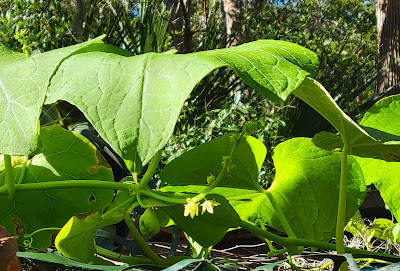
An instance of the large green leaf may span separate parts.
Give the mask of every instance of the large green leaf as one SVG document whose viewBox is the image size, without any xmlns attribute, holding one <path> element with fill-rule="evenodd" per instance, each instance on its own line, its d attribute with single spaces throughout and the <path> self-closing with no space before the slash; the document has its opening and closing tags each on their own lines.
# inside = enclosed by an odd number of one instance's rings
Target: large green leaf
<svg viewBox="0 0 400 271">
<path fill-rule="evenodd" d="M 328 120 L 338 130 L 342 137 L 346 137 L 350 147 L 350 152 L 358 162 L 362 169 L 366 185 L 374 183 L 380 192 L 383 199 L 397 219 L 400 220 L 400 202 L 399 198 L 400 184 L 397 177 L 400 173 L 400 130 L 400 95 L 395 95 L 381 100 L 374 105 L 364 116 L 359 126 L 343 113 L 323 87 L 315 81 L 310 79 L 306 79 L 298 90 L 293 93 L 309 104 Z M 341 137 L 332 133 L 322 132 L 313 137 L 313 143 L 317 146 L 330 150 L 343 147 L 343 142 Z"/>
<path fill-rule="evenodd" d="M 235 142 L 232 134 L 228 134 L 201 145 L 189 152 L 183 154 L 180 159 L 176 159 L 167 165 L 161 173 L 161 178 L 166 181 L 170 185 L 189 185 L 193 184 L 202 185 L 207 185 L 207 177 L 211 174 L 217 177 L 222 167 L 222 157 L 229 155 Z M 236 168 L 222 179 L 219 186 L 229 187 L 246 188 L 252 189 L 259 187 L 258 182 L 258 176 L 262 165 L 265 159 L 267 150 L 264 144 L 259 140 L 248 135 L 238 146 L 237 150 L 233 155 L 232 161 Z"/>
<path fill-rule="evenodd" d="M 37 147 L 38 123 L 41 110 L 50 81 L 56 72 L 60 64 L 67 58 L 81 49 L 103 38 L 103 36 L 96 39 L 76 45 L 56 50 L 26 58 L 25 54 L 17 53 L 0 46 L 0 149 L 0 153 L 14 155 L 24 155 L 33 153 Z"/>
<path fill-rule="evenodd" d="M 296 138 L 280 144 L 274 150 L 273 157 L 276 170 L 275 180 L 269 189 L 288 220 L 297 237 L 318 240 L 328 240 L 334 235 L 336 222 L 340 175 L 341 153 L 323 150 L 314 146 L 309 138 Z M 214 149 L 224 149 L 212 141 L 203 145 L 200 152 L 196 148 L 178 158 L 163 169 L 168 173 L 161 173 L 162 180 L 170 184 L 170 179 L 174 179 L 173 184 L 187 184 L 185 185 L 169 185 L 161 189 L 164 191 L 175 192 L 180 195 L 187 193 L 199 193 L 206 188 L 203 178 L 197 178 L 195 173 L 192 178 L 190 174 L 196 168 L 196 172 L 207 174 L 208 167 L 215 168 L 221 167 L 219 160 L 213 157 L 214 166 L 210 165 L 209 158 L 217 155 Z M 283 229 L 274 209 L 264 191 L 255 183 L 247 186 L 239 183 L 239 179 L 234 182 L 227 182 L 213 190 L 213 193 L 219 194 L 225 197 L 243 220 L 259 224 L 267 224 L 280 230 Z M 361 204 L 365 196 L 366 189 L 361 169 L 354 159 L 350 157 L 348 167 L 348 190 L 346 219 L 350 219 Z M 249 148 L 237 153 L 253 159 L 228 173 L 238 175 L 244 171 L 252 172 L 250 165 L 255 164 L 260 157 L 256 150 L 252 157 L 248 152 L 253 152 L 254 148 Z M 192 164 L 187 160 L 194 157 L 188 154 L 192 152 L 197 155 L 201 154 L 205 161 Z M 177 164 L 182 165 L 191 165 L 191 167 L 180 167 L 181 173 L 176 176 L 169 173 L 176 172 L 170 168 Z M 216 143 L 229 145 L 229 141 L 220 140 Z M 220 159 L 223 154 L 219 153 Z M 246 184 L 246 180 L 241 181 Z"/>
<path fill-rule="evenodd" d="M 328 240 L 335 234 L 340 177 L 341 153 L 326 151 L 314 146 L 309 138 L 295 138 L 280 144 L 274 150 L 273 157 L 276 173 L 274 181 L 268 191 L 273 195 L 289 222 L 297 237 L 318 240 Z M 234 207 L 242 217 L 254 222 L 268 224 L 282 231 L 279 220 L 268 199 L 265 195 L 261 195 L 247 203 Z M 361 169 L 355 160 L 350 158 L 348 164 L 347 200 L 346 221 L 350 219 L 364 200 L 366 189 Z"/>
<path fill-rule="evenodd" d="M 363 126 L 371 135 L 373 135 L 377 139 L 383 142 L 394 141 L 400 141 L 400 95 L 395 95 L 383 99 L 379 101 L 367 111 L 359 125 Z"/>
<path fill-rule="evenodd" d="M 39 229 L 47 227 L 62 227 L 74 214 L 90 211 L 102 212 L 104 207 L 111 203 L 113 195 L 113 190 L 95 189 L 72 189 L 65 189 L 22 191 L 17 191 L 15 201 L 11 201 L 6 197 L 0 197 L 0 224 L 4 225 L 12 235 L 29 234 Z M 113 181 L 112 170 L 98 152 L 93 144 L 80 135 L 55 126 L 42 129 L 39 138 L 44 151 L 33 157 L 27 167 L 23 183 L 38 183 L 52 181 L 75 180 L 96 180 Z M 46 231 L 34 235 L 32 247 L 45 248 L 50 245 L 52 232 Z M 14 169 L 16 173 L 21 172 L 19 164 Z"/>
<path fill-rule="evenodd" d="M 367 184 L 374 183 L 381 195 L 383 199 L 397 220 L 400 221 L 400 183 L 398 179 L 400 172 L 400 153 L 398 149 L 400 142 L 400 95 L 395 95 L 381 100 L 374 105 L 365 115 L 360 123 L 369 133 L 382 142 L 385 148 L 387 157 L 392 158 L 388 161 L 369 158 L 364 158 L 358 157 L 357 159 L 362 168 Z"/>
<path fill-rule="evenodd" d="M 62 62 L 50 85 L 46 103 L 53 103 L 59 100 L 66 100 L 75 105 L 81 110 L 103 138 L 107 141 L 118 154 L 126 160 L 131 170 L 137 171 L 153 157 L 157 151 L 164 147 L 172 133 L 183 103 L 197 83 L 213 70 L 226 66 L 234 70 L 249 85 L 273 101 L 281 102 L 300 85 L 306 76 L 314 76 L 318 67 L 318 59 L 314 53 L 300 46 L 281 41 L 266 40 L 251 43 L 232 48 L 201 52 L 183 55 L 151 53 L 133 57 L 128 57 L 102 52 L 90 52 L 73 56 Z"/>
</svg>

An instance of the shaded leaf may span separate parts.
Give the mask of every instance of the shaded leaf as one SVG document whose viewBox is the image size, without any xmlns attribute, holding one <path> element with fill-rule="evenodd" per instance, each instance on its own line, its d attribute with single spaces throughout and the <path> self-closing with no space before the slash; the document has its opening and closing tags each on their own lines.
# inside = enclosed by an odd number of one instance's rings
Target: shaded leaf
<svg viewBox="0 0 400 271">
<path fill-rule="evenodd" d="M 387 162 L 382 160 L 369 158 L 364 158 L 358 157 L 356 158 L 362 169 L 367 184 L 373 183 L 379 191 L 382 198 L 396 219 L 399 221 L 400 217 L 400 184 L 398 180 L 398 177 L 400 173 L 400 162 Z"/>
<path fill-rule="evenodd" d="M 186 217 L 183 216 L 184 212 L 184 205 L 180 204 L 166 207 L 159 207 L 160 210 L 166 214 L 187 234 L 203 247 L 210 247 L 215 245 L 220 241 L 221 241 L 227 231 L 231 228 L 237 228 L 240 224 L 240 218 L 230 204 L 223 196 L 215 194 L 210 194 L 205 197 L 209 200 L 213 200 L 219 203 L 221 205 L 214 207 L 214 215 L 207 212 L 201 215 L 201 209 L 199 215 L 192 218 L 190 216 Z"/>
<path fill-rule="evenodd" d="M 102 213 L 104 207 L 111 203 L 113 195 L 113 190 L 72 188 L 68 189 L 17 191 L 15 201 L 11 201 L 6 197 L 0 197 L 0 222 L 13 234 L 18 236 L 31 233 L 45 227 L 61 227 L 75 214 L 94 210 Z M 92 143 L 82 136 L 59 127 L 42 128 L 39 139 L 43 148 L 43 152 L 33 157 L 27 167 L 23 183 L 38 183 L 52 181 L 75 180 L 96 180 L 113 181 L 112 171 Z M 32 246 L 38 248 L 47 248 L 50 244 L 52 231 L 45 231 L 34 235 Z M 21 173 L 20 164 L 14 170 Z M 21 237 L 21 242 L 25 239 Z"/>
<path fill-rule="evenodd" d="M 234 134 L 229 134 L 215 139 L 205 144 L 200 145 L 191 151 L 185 153 L 179 158 L 174 160 L 163 169 L 160 175 L 163 180 L 169 185 L 190 185 L 194 184 L 201 185 L 207 185 L 207 177 L 211 174 L 217 177 L 222 167 L 222 158 L 229 155 L 235 143 Z M 267 151 L 265 145 L 259 140 L 250 136 L 246 136 L 244 140 L 238 145 L 238 150 L 233 154 L 232 161 L 236 168 L 230 172 L 221 180 L 218 186 L 244 188 L 252 189 L 259 187 L 258 182 L 258 175 L 266 156 Z"/>
</svg>

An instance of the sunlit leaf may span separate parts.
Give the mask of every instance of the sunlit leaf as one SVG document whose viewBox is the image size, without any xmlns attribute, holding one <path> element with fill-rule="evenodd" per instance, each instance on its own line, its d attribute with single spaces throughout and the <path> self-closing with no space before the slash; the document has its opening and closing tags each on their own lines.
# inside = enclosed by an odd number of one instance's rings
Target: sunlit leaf
<svg viewBox="0 0 400 271">
<path fill-rule="evenodd" d="M 123 217 L 111 217 L 107 219 L 103 219 L 99 213 L 90 212 L 88 213 L 74 216 L 66 223 L 58 234 L 55 240 L 55 245 L 58 251 L 59 251 L 65 256 L 83 263 L 87 263 L 104 264 L 104 261 L 94 255 L 96 251 L 95 247 L 94 238 L 96 231 L 100 228 L 119 222 Z"/>
<path fill-rule="evenodd" d="M 311 139 L 297 138 L 282 143 L 275 148 L 273 156 L 276 173 L 275 180 L 269 189 L 288 220 L 297 237 L 318 240 L 328 240 L 334 235 L 336 222 L 340 174 L 340 159 L 341 153 L 324 150 L 316 147 L 311 143 Z M 257 224 L 268 225 L 283 231 L 281 224 L 268 198 L 258 186 L 249 186 L 245 189 L 236 182 L 226 182 L 222 187 L 218 187 L 212 191 L 224 196 L 243 220 L 252 222 Z M 346 220 L 350 219 L 361 204 L 365 197 L 366 189 L 361 169 L 354 159 L 350 158 L 348 168 L 349 173 L 348 180 L 348 190 Z M 196 178 L 190 179 L 188 174 L 185 178 L 180 177 L 175 180 L 173 184 L 179 184 L 178 179 L 187 185 L 168 185 L 161 190 L 175 192 L 180 195 L 187 193 L 199 193 L 206 188 L 203 180 L 202 186 Z M 211 165 L 207 163 L 198 163 L 187 167 L 181 167 L 181 176 L 185 176 L 184 171 L 191 172 L 195 166 L 198 172 L 205 172 Z M 202 156 L 207 160 L 207 153 L 216 155 L 215 150 L 224 148 L 211 142 L 202 145 Z M 240 172 L 251 171 L 251 162 L 247 161 L 241 168 L 237 168 L 229 174 L 240 174 Z M 175 164 L 184 164 L 190 152 L 199 153 L 196 148 L 176 159 Z M 172 175 L 167 174 L 160 174 L 168 184 Z M 240 155 L 251 157 L 246 152 L 252 152 L 251 147 L 245 151 L 240 152 Z M 218 159 L 214 158 L 215 167 L 220 167 Z M 257 156 L 255 151 L 252 159 L 254 164 Z M 167 165 L 164 170 L 173 170 Z M 223 144 L 222 140 L 217 142 Z M 190 180 L 193 180 L 190 186 Z"/>
<path fill-rule="evenodd" d="M 249 85 L 273 101 L 281 102 L 302 83 L 305 77 L 315 75 L 318 65 L 317 55 L 302 47 L 287 42 L 266 40 L 251 43 L 232 48 L 201 52 L 183 55 L 175 54 L 158 54 L 152 53 L 131 57 L 101 52 L 90 52 L 72 56 L 62 62 L 50 85 L 46 103 L 53 103 L 59 100 L 66 100 L 78 107 L 101 135 L 121 157 L 125 159 L 130 170 L 137 171 L 153 157 L 166 144 L 172 133 L 183 103 L 196 85 L 208 74 L 216 69 L 226 66 L 232 69 Z"/>
<path fill-rule="evenodd" d="M 81 49 L 105 37 L 102 36 L 96 39 L 76 45 L 56 50 L 26 58 L 25 54 L 17 53 L 0 46 L 0 62 L 1 66 L 0 71 L 0 153 L 14 155 L 25 155 L 33 153 L 37 149 L 38 122 L 45 96 L 51 80 L 55 74 L 60 64 L 67 58 Z"/>
</svg>

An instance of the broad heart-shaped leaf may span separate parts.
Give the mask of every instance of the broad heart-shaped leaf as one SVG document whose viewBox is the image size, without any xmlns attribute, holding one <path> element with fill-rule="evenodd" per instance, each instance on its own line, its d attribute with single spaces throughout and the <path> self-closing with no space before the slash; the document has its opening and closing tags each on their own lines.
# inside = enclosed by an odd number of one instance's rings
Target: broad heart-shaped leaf
<svg viewBox="0 0 400 271">
<path fill-rule="evenodd" d="M 37 147 L 38 123 L 41 110 L 50 81 L 62 61 L 79 50 L 95 42 L 98 42 L 102 37 L 80 44 L 56 50 L 26 58 L 25 54 L 17 53 L 0 46 L 0 153 L 14 155 L 28 155 L 33 153 Z"/>
<path fill-rule="evenodd" d="M 318 240 L 328 240 L 334 235 L 336 222 L 340 179 L 341 153 L 325 151 L 312 145 L 311 139 L 305 138 L 295 138 L 280 144 L 274 150 L 273 157 L 276 173 L 275 179 L 268 191 L 273 195 L 289 222 L 297 237 Z M 366 189 L 361 169 L 355 160 L 350 158 L 348 162 L 347 203 L 346 222 L 352 217 L 364 200 Z M 282 230 L 278 219 L 266 196 L 262 195 L 251 202 L 235 207 L 239 214 L 246 214 L 248 220 L 260 223 L 265 223 Z M 253 207 L 253 214 L 247 210 Z"/>
<path fill-rule="evenodd" d="M 221 205 L 214 207 L 214 213 L 212 214 L 206 212 L 202 215 L 200 209 L 199 215 L 192 218 L 189 216 L 184 218 L 184 205 L 180 204 L 166 207 L 159 207 L 160 210 L 166 214 L 187 234 L 203 247 L 210 247 L 215 245 L 220 242 L 230 228 L 237 228 L 240 224 L 240 219 L 238 215 L 229 203 L 223 196 L 216 194 L 209 194 L 206 198 L 217 202 Z"/>
<path fill-rule="evenodd" d="M 379 101 L 367 111 L 360 123 L 367 131 L 377 139 L 383 142 L 394 141 L 400 141 L 400 95 L 395 95 L 383 99 Z"/>
<path fill-rule="evenodd" d="M 6 197 L 0 197 L 0 224 L 4 225 L 11 234 L 20 236 L 24 234 L 29 234 L 39 229 L 47 227 L 62 227 L 74 214 L 92 211 L 102 212 L 105 206 L 110 205 L 113 195 L 113 190 L 69 188 L 71 189 L 64 189 L 23 191 L 17 191 L 15 201 L 11 201 Z M 98 152 L 93 144 L 81 135 L 71 132 L 60 127 L 56 126 L 49 128 L 42 128 L 39 139 L 43 148 L 43 152 L 33 157 L 27 167 L 23 183 L 38 183 L 52 181 L 75 180 L 96 180 L 113 181 L 112 170 Z M 38 248 L 46 248 L 50 245 L 51 235 L 55 232 L 45 231 L 34 235 L 32 246 Z M 16 166 L 15 171 L 21 173 Z M 20 237 L 21 242 L 25 239 Z M 16 179 L 19 179 L 18 173 Z"/>
<path fill-rule="evenodd" d="M 316 54 L 300 46 L 283 41 L 263 40 L 242 45 L 237 47 L 182 55 L 176 54 L 157 54 L 153 53 L 132 57 L 124 57 L 119 55 L 101 52 L 90 52 L 73 56 L 62 62 L 50 85 L 46 103 L 53 103 L 59 100 L 66 100 L 79 108 L 100 134 L 121 157 L 125 159 L 130 170 L 137 171 L 153 157 L 164 146 L 171 136 L 182 106 L 184 102 L 197 83 L 214 70 L 225 66 L 232 69 L 249 85 L 273 101 L 281 102 L 300 85 L 306 76 L 314 76 L 318 68 L 318 60 Z"/>
<path fill-rule="evenodd" d="M 366 121 L 360 124 L 364 126 L 370 126 L 363 129 L 341 110 L 323 86 L 313 79 L 306 78 L 298 89 L 293 93 L 312 107 L 333 125 L 340 134 L 342 138 L 326 132 L 319 133 L 314 137 L 313 141 L 316 146 L 329 150 L 343 146 L 343 137 L 347 142 L 348 146 L 351 147 L 350 154 L 365 157 L 369 157 L 381 159 L 389 161 L 395 161 L 400 160 L 400 143 L 392 142 L 382 143 L 384 132 L 374 131 L 373 125 L 366 125 Z"/>
<path fill-rule="evenodd" d="M 74 216 L 66 223 L 56 237 L 55 241 L 55 245 L 58 251 L 62 253 L 66 257 L 85 263 L 90 263 L 101 264 L 105 262 L 94 255 L 96 251 L 94 241 L 94 237 L 97 230 L 106 226 L 117 223 L 123 218 L 123 214 L 119 217 L 115 216 L 103 219 L 99 213 L 90 212 L 85 214 Z"/>
<path fill-rule="evenodd" d="M 170 185 L 190 185 L 194 184 L 201 185 L 207 185 L 207 177 L 211 174 L 217 177 L 222 167 L 222 158 L 229 155 L 235 143 L 235 134 L 229 134 L 210 141 L 197 147 L 191 151 L 185 153 L 178 159 L 176 159 L 167 165 L 161 172 L 161 179 L 165 181 Z M 238 145 L 238 149 L 234 152 L 232 161 L 236 168 L 227 175 L 220 181 L 219 186 L 229 187 L 246 188 L 253 189 L 259 187 L 258 182 L 258 176 L 262 165 L 265 159 L 267 151 L 265 145 L 259 140 L 250 136 L 246 136 L 244 140 Z"/>
<path fill-rule="evenodd" d="M 375 159 L 358 157 L 357 160 L 362 167 L 367 184 L 374 183 L 388 207 L 398 221 L 400 221 L 400 184 L 398 178 L 400 171 L 400 152 L 397 152 L 400 142 L 399 140 L 400 136 L 400 95 L 395 95 L 383 99 L 376 103 L 364 116 L 360 124 L 376 138 L 383 142 L 386 149 L 386 153 L 392 160 L 386 161 Z"/>
<path fill-rule="evenodd" d="M 276 176 L 272 185 L 269 189 L 288 220 L 297 237 L 318 240 L 328 240 L 334 235 L 336 222 L 340 175 L 340 159 L 341 153 L 323 150 L 314 146 L 309 138 L 295 138 L 280 144 L 274 150 L 273 157 L 276 170 Z M 218 187 L 212 192 L 224 196 L 234 208 L 239 215 L 241 219 L 258 224 L 267 224 L 279 230 L 283 230 L 274 210 L 263 190 L 256 186 L 245 189 L 233 186 L 227 187 Z M 350 156 L 348 166 L 348 186 L 346 219 L 349 220 L 361 204 L 365 196 L 366 189 L 361 169 L 355 160 Z M 164 191 L 186 193 L 198 193 L 204 190 L 206 186 L 200 186 L 194 177 L 192 185 L 180 186 L 174 186 L 168 185 L 160 190 Z M 208 164 L 198 163 L 196 167 L 206 172 Z M 171 175 L 161 175 L 168 184 Z M 183 167 L 182 171 L 191 170 Z M 184 159 L 184 155 L 176 159 Z M 236 169 L 229 173 L 234 174 Z"/>
</svg>

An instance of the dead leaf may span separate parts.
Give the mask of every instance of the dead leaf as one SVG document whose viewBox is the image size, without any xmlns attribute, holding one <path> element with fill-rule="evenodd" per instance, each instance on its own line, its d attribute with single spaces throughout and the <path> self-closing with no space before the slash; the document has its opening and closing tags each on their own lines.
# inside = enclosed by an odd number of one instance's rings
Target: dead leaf
<svg viewBox="0 0 400 271">
<path fill-rule="evenodd" d="M 18 250 L 18 244 L 17 242 L 18 238 L 14 236 L 11 236 L 4 227 L 0 225 L 0 271 L 22 271 L 22 270 L 18 257 L 17 258 L 16 253 Z"/>
</svg>

